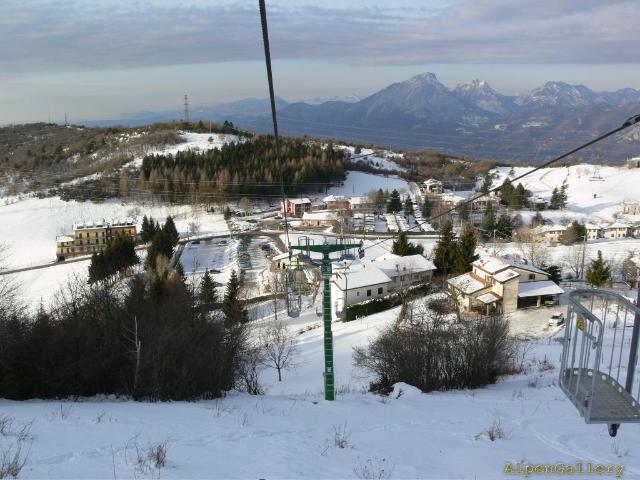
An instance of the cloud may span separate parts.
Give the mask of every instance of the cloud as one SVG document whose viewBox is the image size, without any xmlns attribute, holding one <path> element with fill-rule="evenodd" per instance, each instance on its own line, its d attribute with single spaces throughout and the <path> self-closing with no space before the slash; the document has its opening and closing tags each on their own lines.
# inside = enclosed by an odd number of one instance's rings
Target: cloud
<svg viewBox="0 0 640 480">
<path fill-rule="evenodd" d="M 449 63 L 638 63 L 637 50 L 632 42 L 638 38 L 637 27 L 640 22 L 640 13 L 635 0 L 557 0 L 553 2 L 498 0 L 443 0 L 426 6 L 420 1 L 404 0 L 400 3 L 371 1 L 353 3 L 300 1 L 293 6 L 291 1 L 268 2 L 272 53 L 275 59 L 321 60 L 354 64 L 418 65 L 432 62 Z M 72 0 L 65 2 L 49 0 L 5 0 L 0 25 L 0 71 L 14 75 L 51 72 L 259 60 L 263 59 L 257 3 L 205 0 L 178 1 L 170 0 L 124 2 L 113 0 Z"/>
</svg>

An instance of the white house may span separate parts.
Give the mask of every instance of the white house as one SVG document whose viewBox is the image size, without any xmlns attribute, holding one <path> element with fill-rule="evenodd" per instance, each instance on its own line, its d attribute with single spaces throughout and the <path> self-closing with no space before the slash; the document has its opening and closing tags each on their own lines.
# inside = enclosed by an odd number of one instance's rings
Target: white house
<svg viewBox="0 0 640 480">
<path fill-rule="evenodd" d="M 311 212 L 305 212 L 302 217 L 302 225 L 312 227 L 327 226 L 335 226 L 339 224 L 340 220 L 338 213 L 334 211 L 313 211 Z"/>
<path fill-rule="evenodd" d="M 556 243 L 559 242 L 567 229 L 567 226 L 557 225 L 543 225 L 536 228 L 532 230 L 534 234 L 539 235 L 548 242 Z"/>
<path fill-rule="evenodd" d="M 475 311 L 485 314 L 496 313 L 510 313 L 519 308 L 534 306 L 540 306 L 548 301 L 557 303 L 560 294 L 565 291 L 549 279 L 549 275 L 542 270 L 532 265 L 523 263 L 510 258 L 486 257 L 472 263 L 472 271 L 452 278 L 448 280 L 448 289 L 451 295 L 456 299 L 461 310 L 466 312 Z"/>
<path fill-rule="evenodd" d="M 636 201 L 624 201 L 623 204 L 623 214 L 628 215 L 640 215 L 640 202 Z"/>
<path fill-rule="evenodd" d="M 382 297 L 406 288 L 428 282 L 436 268 L 432 262 L 421 255 L 414 255 L 402 257 L 394 254 L 388 254 L 375 259 L 358 263 L 345 270 L 337 265 L 334 269 L 334 273 L 331 283 L 331 291 L 333 306 L 333 318 L 339 318 L 343 316 L 345 307 L 373 299 Z"/>
<path fill-rule="evenodd" d="M 628 236 L 630 226 L 629 224 L 617 221 L 615 223 L 602 227 L 603 235 L 604 238 L 614 239 L 615 238 L 624 238 Z"/>
<path fill-rule="evenodd" d="M 602 229 L 599 225 L 590 223 L 585 223 L 586 235 L 588 240 L 595 240 L 599 238 L 600 238 Z"/>
</svg>

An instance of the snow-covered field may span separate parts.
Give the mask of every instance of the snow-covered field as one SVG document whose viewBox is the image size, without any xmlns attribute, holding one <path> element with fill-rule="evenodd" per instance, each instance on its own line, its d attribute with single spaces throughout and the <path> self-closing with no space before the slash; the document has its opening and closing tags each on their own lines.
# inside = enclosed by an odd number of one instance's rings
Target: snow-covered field
<svg viewBox="0 0 640 480">
<path fill-rule="evenodd" d="M 394 188 L 403 193 L 409 190 L 408 184 L 405 180 L 395 176 L 385 176 L 356 171 L 348 171 L 346 175 L 347 177 L 343 185 L 332 187 L 328 189 L 328 194 L 336 195 L 355 196 L 363 196 L 372 191 L 380 189 L 392 191 Z"/>
<path fill-rule="evenodd" d="M 337 395 L 335 403 L 322 400 L 322 328 L 313 308 L 288 322 L 294 331 L 300 330 L 296 370 L 284 372 L 282 383 L 277 382 L 275 370 L 261 373 L 268 394 L 260 396 L 232 393 L 219 401 L 139 403 L 111 398 L 86 399 L 78 402 L 58 401 L 0 402 L 1 412 L 12 416 L 17 427 L 33 421 L 28 441 L 28 460 L 22 473 L 25 478 L 424 478 L 438 479 L 515 478 L 504 472 L 506 462 L 531 464 L 584 463 L 624 466 L 624 478 L 637 478 L 640 474 L 640 457 L 636 451 L 640 438 L 640 425 L 623 424 L 616 439 L 609 438 L 604 425 L 586 425 L 557 386 L 557 368 L 549 372 L 539 368 L 537 362 L 546 359 L 557 366 L 561 348 L 551 337 L 563 329 L 546 327 L 549 311 L 516 319 L 539 335 L 528 358 L 532 363 L 529 373 L 505 378 L 496 385 L 481 389 L 423 394 L 411 386 L 400 384 L 389 398 L 365 393 L 369 376 L 351 366 L 352 347 L 363 344 L 396 317 L 397 309 L 348 323 L 333 323 Z M 153 468 L 143 471 L 136 463 L 136 450 L 167 442 L 167 466 L 159 471 Z M 491 442 L 486 431 L 499 422 L 505 435 Z M 11 442 L 11 435 L 0 438 L 4 447 Z M 336 436 L 344 440 L 343 449 L 336 445 Z"/>
<path fill-rule="evenodd" d="M 32 196 L 6 204 L 0 201 L 0 223 L 2 230 L 0 241 L 8 246 L 8 268 L 26 267 L 55 261 L 55 241 L 56 235 L 71 231 L 73 223 L 89 222 L 99 219 L 121 219 L 129 216 L 140 223 L 144 214 L 162 222 L 169 215 L 174 217 L 177 229 L 186 236 L 189 229 L 189 224 L 195 221 L 199 224 L 198 235 L 219 235 L 228 234 L 228 229 L 221 213 L 208 213 L 193 209 L 189 206 L 171 206 L 148 203 L 125 203 L 115 200 L 107 201 L 102 203 L 70 201 L 66 202 L 57 197 L 39 199 Z"/>
<path fill-rule="evenodd" d="M 566 179 L 568 186 L 568 205 L 566 210 L 560 211 L 542 211 L 544 216 L 557 222 L 563 217 L 582 220 L 593 223 L 613 221 L 616 214 L 621 213 L 623 200 L 640 201 L 640 169 L 629 169 L 625 167 L 601 166 L 584 164 L 567 167 L 555 167 L 542 169 L 516 183 L 522 183 L 524 187 L 535 195 L 549 200 L 554 187 L 560 188 Z M 510 167 L 498 167 L 492 171 L 497 174 L 493 186 L 501 185 L 505 178 L 509 177 Z M 514 178 L 530 170 L 532 167 L 515 167 L 514 175 L 509 178 Z"/>
<path fill-rule="evenodd" d="M 204 152 L 211 149 L 220 148 L 226 144 L 231 143 L 235 143 L 244 141 L 244 139 L 232 134 L 209 133 L 197 133 L 180 131 L 179 135 L 182 141 L 174 145 L 167 146 L 163 148 L 150 151 L 146 154 L 170 154 L 174 155 L 180 151 L 191 150 L 195 152 Z M 132 161 L 129 165 L 135 167 L 140 167 L 142 164 L 142 156 Z"/>
<path fill-rule="evenodd" d="M 360 153 L 355 153 L 355 146 L 336 145 L 337 148 L 347 150 L 355 161 L 361 161 L 367 163 L 373 167 L 385 170 L 396 171 L 404 171 L 404 168 L 397 164 L 393 159 L 397 157 L 402 157 L 402 155 L 388 150 L 375 150 L 368 148 L 361 148 Z M 375 151 L 377 154 L 373 155 Z"/>
</svg>

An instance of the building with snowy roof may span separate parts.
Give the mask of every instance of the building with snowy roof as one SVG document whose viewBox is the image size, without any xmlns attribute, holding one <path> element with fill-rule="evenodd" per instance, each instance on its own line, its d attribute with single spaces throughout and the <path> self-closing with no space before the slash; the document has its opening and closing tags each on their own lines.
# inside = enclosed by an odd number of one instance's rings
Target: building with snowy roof
<svg viewBox="0 0 640 480">
<path fill-rule="evenodd" d="M 472 271 L 452 278 L 448 280 L 448 291 L 457 302 L 461 310 L 467 312 L 477 312 L 482 314 L 503 313 L 510 313 L 519 308 L 534 306 L 550 303 L 557 304 L 560 296 L 564 291 L 550 279 L 546 272 L 532 265 L 513 259 L 505 257 L 484 257 L 472 263 Z"/>
<path fill-rule="evenodd" d="M 135 242 L 137 235 L 137 230 L 135 221 L 129 217 L 125 219 L 106 221 L 105 219 L 90 222 L 78 223 L 73 225 L 73 232 L 70 234 L 60 235 L 56 237 L 56 255 L 59 260 L 64 260 L 65 258 L 80 255 L 88 255 L 102 251 L 111 240 L 119 235 L 123 235 L 130 236 Z"/>
<path fill-rule="evenodd" d="M 611 239 L 620 238 L 625 238 L 629 236 L 629 231 L 632 225 L 622 222 L 618 221 L 616 222 L 602 227 L 603 238 Z"/>
<path fill-rule="evenodd" d="M 421 255 L 400 256 L 393 254 L 388 254 L 378 258 L 354 264 L 345 269 L 338 266 L 334 267 L 334 273 L 331 283 L 331 293 L 334 304 L 332 308 L 334 318 L 341 318 L 347 306 L 383 297 L 408 288 L 429 282 L 436 268 L 432 261 L 427 259 Z"/>
<path fill-rule="evenodd" d="M 312 207 L 311 199 L 307 198 L 298 198 L 292 199 L 286 198 L 281 206 L 281 210 L 284 214 L 285 210 L 288 216 L 300 218 L 306 212 L 311 211 Z"/>
</svg>

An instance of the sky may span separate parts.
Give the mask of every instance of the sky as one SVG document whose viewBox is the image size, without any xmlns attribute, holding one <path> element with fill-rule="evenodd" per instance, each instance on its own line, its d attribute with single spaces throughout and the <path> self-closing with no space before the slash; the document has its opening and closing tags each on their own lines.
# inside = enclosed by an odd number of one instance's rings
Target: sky
<svg viewBox="0 0 640 480">
<path fill-rule="evenodd" d="M 613 90 L 625 87 L 640 88 L 639 0 L 351 0 L 266 0 L 276 94 L 290 101 L 370 94 L 392 83 L 429 70 L 450 87 L 481 77 L 504 94 L 518 94 L 555 79 L 588 86 L 596 90 Z M 0 124 L 40 121 L 62 121 L 66 112 L 71 120 L 119 118 L 122 113 L 179 109 L 186 93 L 194 106 L 268 95 L 257 0 L 3 0 L 0 21 Z"/>
</svg>

